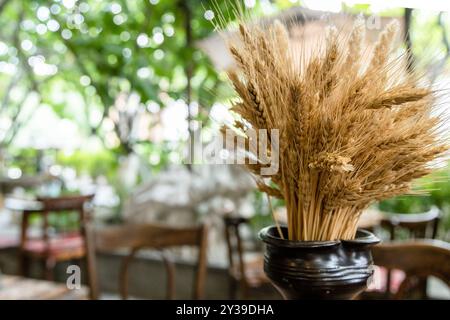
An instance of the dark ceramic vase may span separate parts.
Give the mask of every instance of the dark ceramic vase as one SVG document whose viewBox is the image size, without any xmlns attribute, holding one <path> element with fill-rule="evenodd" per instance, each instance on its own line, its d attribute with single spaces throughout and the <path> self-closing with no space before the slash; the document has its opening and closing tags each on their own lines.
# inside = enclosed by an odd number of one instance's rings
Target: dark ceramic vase
<svg viewBox="0 0 450 320">
<path fill-rule="evenodd" d="M 259 237 L 266 245 L 264 260 L 264 271 L 274 286 L 278 289 L 285 299 L 352 299 L 366 288 L 373 273 L 373 264 L 370 247 L 378 243 L 379 239 L 371 233 L 365 230 L 358 230 L 354 240 L 328 241 L 293 241 L 281 239 L 275 226 L 262 229 L 259 233 Z M 287 228 L 282 227 L 282 232 L 287 236 Z"/>
</svg>

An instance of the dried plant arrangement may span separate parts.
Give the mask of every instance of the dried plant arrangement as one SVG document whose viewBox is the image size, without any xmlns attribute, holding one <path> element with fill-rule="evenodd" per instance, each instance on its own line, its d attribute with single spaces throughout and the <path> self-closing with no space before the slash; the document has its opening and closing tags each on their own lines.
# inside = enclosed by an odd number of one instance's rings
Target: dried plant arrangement
<svg viewBox="0 0 450 320">
<path fill-rule="evenodd" d="M 259 189 L 271 196 L 284 199 L 287 210 L 288 240 L 319 241 L 355 238 L 360 212 L 375 201 L 411 192 L 412 181 L 429 173 L 434 167 L 429 164 L 442 159 L 448 148 L 442 131 L 443 115 L 433 113 L 438 92 L 420 84 L 422 76 L 407 69 L 393 41 L 398 31 L 398 25 L 392 22 L 381 32 L 377 43 L 369 51 L 364 44 L 365 26 L 363 19 L 356 19 L 350 35 L 342 37 L 335 28 L 330 27 L 323 42 L 306 55 L 304 50 L 291 44 L 286 26 L 277 21 L 266 26 L 239 24 L 239 39 L 228 42 L 229 49 L 237 64 L 237 69 L 228 73 L 229 77 L 239 97 L 233 104 L 232 111 L 239 115 L 232 129 L 246 141 L 246 146 L 255 143 L 247 133 L 249 129 L 279 130 L 278 158 L 279 170 L 274 174 L 265 176 L 260 172 L 264 164 L 255 152 L 247 157 L 258 159 L 256 163 L 246 162 L 246 166 L 257 178 Z M 273 147 L 269 143 L 267 153 L 273 152 Z"/>
</svg>

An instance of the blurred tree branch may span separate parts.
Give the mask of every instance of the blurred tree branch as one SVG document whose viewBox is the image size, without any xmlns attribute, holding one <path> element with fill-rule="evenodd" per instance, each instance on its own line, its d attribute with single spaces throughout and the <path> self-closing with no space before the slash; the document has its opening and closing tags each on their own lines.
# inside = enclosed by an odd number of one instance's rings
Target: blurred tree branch
<svg viewBox="0 0 450 320">
<path fill-rule="evenodd" d="M 4 0 L 0 2 L 0 15 L 6 6 L 10 1 L 11 0 Z"/>
<path fill-rule="evenodd" d="M 19 71 L 12 76 L 8 85 L 4 93 L 2 101 L 0 107 L 0 113 L 7 108 L 8 103 L 9 105 L 10 99 L 10 94 L 13 89 L 18 83 L 21 78 L 20 73 Z"/>
<path fill-rule="evenodd" d="M 11 118 L 11 125 L 0 144 L 3 146 L 6 146 L 10 144 L 22 126 L 30 120 L 37 108 L 33 109 L 30 113 L 24 120 L 19 120 L 23 110 L 23 106 L 28 97 L 31 92 L 35 92 L 38 94 L 38 98 L 37 105 L 39 105 L 42 99 L 39 88 L 39 84 L 34 76 L 34 72 L 28 63 L 27 58 L 22 49 L 20 45 L 20 25 L 23 20 L 24 15 L 24 11 L 21 9 L 14 32 L 13 37 L 13 43 L 16 49 L 20 64 L 23 68 L 25 72 L 24 72 L 30 83 L 30 90 L 24 94 L 24 95 L 17 105 Z M 10 97 L 6 97 L 6 103 L 8 103 Z M 9 96 L 10 91 L 6 94 Z"/>
<path fill-rule="evenodd" d="M 440 59 L 436 63 L 436 64 L 430 67 L 430 80 L 431 84 L 433 84 L 438 76 L 438 75 L 442 73 L 443 69 L 444 68 L 447 61 L 450 56 L 450 44 L 448 40 L 448 36 L 447 31 L 445 24 L 443 12 L 440 12 L 437 18 L 437 24 L 439 28 L 440 28 L 442 33 L 442 37 L 441 40 L 445 50 L 445 55 Z"/>
</svg>

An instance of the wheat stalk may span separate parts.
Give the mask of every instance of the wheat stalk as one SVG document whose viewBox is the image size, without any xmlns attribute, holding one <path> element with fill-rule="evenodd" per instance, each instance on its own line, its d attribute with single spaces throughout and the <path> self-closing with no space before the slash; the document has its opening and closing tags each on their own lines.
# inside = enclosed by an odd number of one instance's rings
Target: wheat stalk
<svg viewBox="0 0 450 320">
<path fill-rule="evenodd" d="M 229 77 L 240 99 L 232 108 L 242 119 L 235 124 L 235 129 L 243 130 L 243 123 L 255 129 L 280 129 L 279 171 L 273 175 L 257 179 L 259 189 L 271 196 L 283 198 L 287 206 L 288 237 L 292 240 L 329 240 L 354 238 L 360 213 L 374 201 L 410 192 L 412 180 L 422 177 L 433 170 L 429 163 L 447 153 L 448 147 L 442 136 L 442 118 L 432 114 L 435 94 L 431 89 L 419 86 L 419 75 L 406 73 L 402 60 L 395 56 L 393 42 L 399 26 L 392 23 L 382 32 L 371 53 L 363 48 L 365 29 L 363 21 L 357 20 L 349 37 L 344 40 L 334 28 L 328 29 L 326 40 L 308 59 L 291 45 L 286 28 L 279 22 L 263 27 L 241 23 L 239 27 L 239 41 L 230 41 L 229 47 L 238 67 L 238 72 L 230 72 Z M 260 176 L 263 161 L 247 165 L 253 174 Z M 371 59 L 367 59 L 366 54 L 372 54 Z"/>
</svg>

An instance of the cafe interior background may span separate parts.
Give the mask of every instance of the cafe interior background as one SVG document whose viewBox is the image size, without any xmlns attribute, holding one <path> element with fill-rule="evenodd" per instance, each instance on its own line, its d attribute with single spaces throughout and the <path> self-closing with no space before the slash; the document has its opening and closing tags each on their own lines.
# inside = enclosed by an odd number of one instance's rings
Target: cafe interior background
<svg viewBox="0 0 450 320">
<path fill-rule="evenodd" d="M 258 190 L 250 174 L 239 165 L 184 161 L 192 150 L 192 141 L 201 139 L 202 147 L 213 143 L 222 125 L 234 120 L 229 107 L 236 96 L 225 73 L 235 67 L 218 27 L 227 27 L 227 35 L 236 32 L 236 18 L 232 13 L 232 1 L 158 0 L 127 1 L 123 0 L 38 0 L 26 1 L 0 0 L 0 299 L 105 299 L 128 298 L 159 299 L 173 298 L 238 299 L 282 299 L 263 271 L 263 245 L 257 236 L 260 229 L 273 223 L 273 214 L 282 220 L 286 210 L 283 201 L 273 199 L 270 206 L 266 196 Z M 359 16 L 364 17 L 371 42 L 389 21 L 397 19 L 403 33 L 401 48 L 410 51 L 413 62 L 431 83 L 445 88 L 450 79 L 450 5 L 444 1 L 356 1 L 243 0 L 238 3 L 254 23 L 277 19 L 287 26 L 292 38 L 308 28 L 306 36 L 296 38 L 300 45 L 309 47 L 330 23 L 343 28 Z M 424 240 L 432 246 L 431 251 L 417 250 L 415 260 L 444 261 L 447 272 L 429 270 L 429 265 L 412 271 L 429 273 L 404 286 L 405 280 L 415 276 L 408 270 L 401 270 L 401 256 L 387 254 L 389 264 L 377 266 L 369 287 L 357 299 L 389 298 L 449 299 L 450 205 L 450 169 L 446 166 L 416 182 L 427 193 L 413 196 L 405 195 L 375 203 L 363 213 L 359 226 L 373 231 L 383 242 Z M 144 248 L 129 255 L 130 233 L 111 234 L 100 248 L 85 246 L 91 239 L 85 229 L 80 231 L 80 219 L 89 221 L 93 228 L 119 228 L 124 225 L 147 225 L 151 240 L 170 233 L 176 246 L 166 249 Z M 434 260 L 433 249 L 444 252 L 446 260 Z M 169 228 L 186 228 L 184 235 Z M 68 277 L 80 274 L 80 281 Z M 94 255 L 94 261 L 85 258 Z"/>
</svg>

